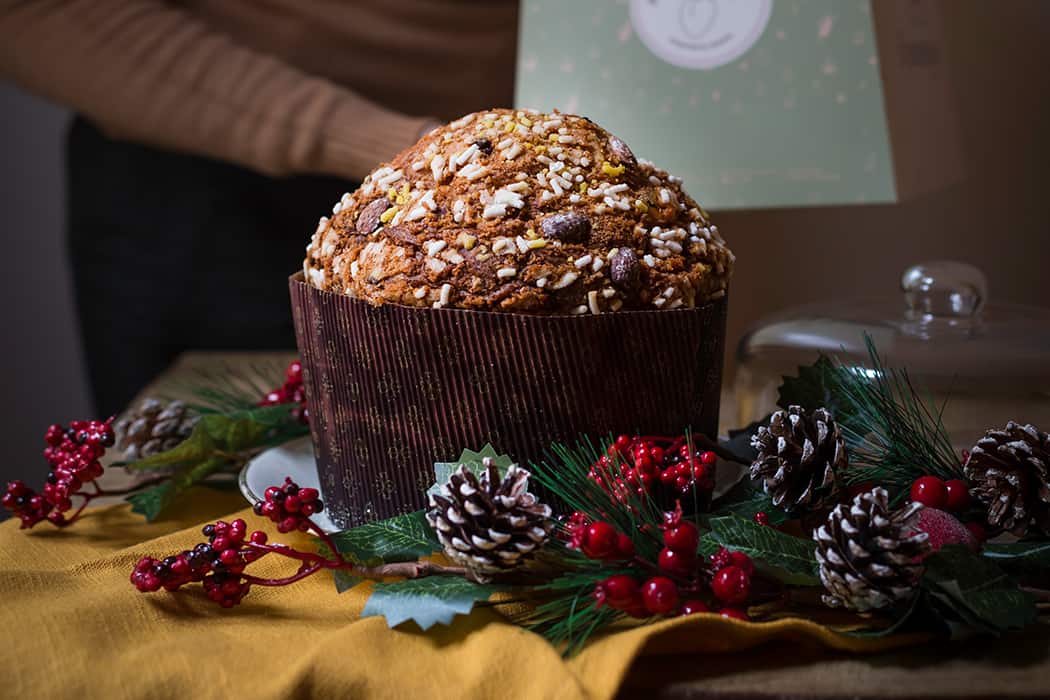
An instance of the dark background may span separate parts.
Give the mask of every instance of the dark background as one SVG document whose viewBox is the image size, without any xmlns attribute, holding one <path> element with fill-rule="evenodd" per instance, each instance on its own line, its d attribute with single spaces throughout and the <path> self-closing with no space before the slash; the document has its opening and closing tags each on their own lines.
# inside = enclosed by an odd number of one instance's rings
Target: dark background
<svg viewBox="0 0 1050 700">
<path fill-rule="evenodd" d="M 981 266 L 989 278 L 992 300 L 1050 306 L 1050 77 L 1050 3 L 1043 0 L 941 0 L 947 39 L 946 49 L 969 169 L 968 178 L 950 188 L 896 205 L 714 213 L 739 261 L 733 282 L 727 360 L 732 373 L 732 350 L 744 329 L 764 314 L 788 306 L 829 297 L 895 295 L 900 272 L 915 261 L 951 257 Z M 45 472 L 40 452 L 44 428 L 52 422 L 92 416 L 75 326 L 68 266 L 64 256 L 62 146 L 69 113 L 0 83 L 0 210 L 3 216 L 5 274 L 0 277 L 4 324 L 0 337 L 3 459 L 0 463 L 0 481 L 22 477 L 37 487 Z M 306 243 L 321 212 L 303 212 L 304 229 L 288 233 Z M 288 260 L 289 273 L 299 266 L 300 260 Z"/>
</svg>

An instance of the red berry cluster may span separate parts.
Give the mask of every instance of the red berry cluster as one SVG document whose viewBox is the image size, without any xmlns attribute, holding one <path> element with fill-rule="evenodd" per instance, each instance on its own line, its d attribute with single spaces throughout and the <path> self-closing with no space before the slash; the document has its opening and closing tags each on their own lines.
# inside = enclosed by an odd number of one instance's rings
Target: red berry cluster
<svg viewBox="0 0 1050 700">
<path fill-rule="evenodd" d="M 967 483 L 961 479 L 943 480 L 935 476 L 924 476 L 915 480 L 911 486 L 910 495 L 912 501 L 919 502 L 926 506 L 955 513 L 965 512 L 972 503 Z"/>
<path fill-rule="evenodd" d="M 607 490 L 611 490 L 622 501 L 630 491 L 638 495 L 653 494 L 661 490 L 682 495 L 697 487 L 704 491 L 712 491 L 714 484 L 714 468 L 717 458 L 714 452 L 697 450 L 685 436 L 674 438 L 620 435 L 590 469 L 589 476 Z"/>
<path fill-rule="evenodd" d="M 222 521 L 207 525 L 201 530 L 209 541 L 161 560 L 150 557 L 140 558 L 129 578 L 140 592 L 153 592 L 162 588 L 173 592 L 187 583 L 201 582 L 209 598 L 227 608 L 238 604 L 250 588 L 252 582 L 242 576 L 245 566 L 266 553 L 249 545 L 266 545 L 267 537 L 265 532 L 255 531 L 248 535 L 245 520 L 238 519 L 229 523 Z"/>
<path fill-rule="evenodd" d="M 294 583 L 324 569 L 354 569 L 354 564 L 342 556 L 329 536 L 310 520 L 310 515 L 321 511 L 323 507 L 316 489 L 301 488 L 287 477 L 282 487 L 273 486 L 266 490 L 266 500 L 256 503 L 255 512 L 276 522 L 280 532 L 307 531 L 322 541 L 331 553 L 331 558 L 276 543 L 269 543 L 265 532 L 258 530 L 248 533 L 245 521 L 238 519 L 228 523 L 221 521 L 204 526 L 202 533 L 208 539 L 193 548 L 159 560 L 151 557 L 141 558 L 130 575 L 131 582 L 140 592 L 174 591 L 189 583 L 201 583 L 208 597 L 227 609 L 239 603 L 253 585 L 280 586 Z M 299 568 L 293 575 L 283 578 L 260 578 L 244 571 L 248 565 L 269 554 L 276 554 L 299 562 Z"/>
<path fill-rule="evenodd" d="M 679 608 L 679 591 L 677 585 L 669 578 L 662 576 L 653 576 L 641 583 L 634 577 L 624 574 L 618 574 L 605 579 L 596 586 L 595 597 L 598 606 L 606 605 L 617 610 L 621 610 L 631 617 L 644 618 L 656 615 L 670 615 Z"/>
<path fill-rule="evenodd" d="M 680 505 L 665 515 L 662 543 L 655 568 L 658 573 L 643 580 L 628 574 L 615 574 L 597 584 L 594 595 L 598 606 L 606 605 L 634 617 L 683 615 L 709 611 L 708 604 L 697 597 L 709 572 L 711 593 L 720 604 L 720 613 L 729 617 L 748 619 L 745 611 L 739 606 L 749 599 L 754 565 L 745 554 L 722 549 L 711 557 L 711 571 L 704 570 L 698 557 L 699 531 L 694 523 L 684 519 Z M 601 542 L 611 542 L 613 536 L 619 537 L 610 524 L 599 521 L 586 526 L 583 536 L 572 539 L 588 557 L 603 559 L 615 557 L 601 556 L 602 550 L 595 551 L 592 539 L 595 525 L 600 525 Z"/>
<path fill-rule="evenodd" d="M 265 500 L 254 504 L 253 509 L 256 514 L 267 518 L 276 523 L 279 532 L 284 533 L 296 530 L 305 531 L 311 527 L 310 516 L 323 510 L 324 504 L 319 498 L 319 492 L 313 488 L 301 488 L 287 476 L 283 487 L 273 486 L 266 489 L 264 496 Z"/>
<path fill-rule="evenodd" d="M 283 384 L 267 393 L 258 403 L 259 406 L 272 406 L 292 403 L 297 404 L 291 412 L 294 418 L 305 424 L 309 422 L 309 415 L 302 375 L 302 363 L 296 359 L 287 366 L 285 373 L 286 377 Z"/>
<path fill-rule="evenodd" d="M 711 556 L 711 561 L 713 572 L 711 584 L 712 592 L 717 599 L 728 606 L 739 606 L 747 601 L 750 596 L 751 588 L 751 579 L 754 573 L 754 564 L 748 556 L 740 552 L 729 551 L 721 547 L 718 552 Z M 739 608 L 731 608 L 735 613 L 729 616 L 747 620 L 746 612 Z"/>
<path fill-rule="evenodd" d="M 51 468 L 41 495 L 20 481 L 10 482 L 0 504 L 21 519 L 21 528 L 29 528 L 45 519 L 57 526 L 68 525 L 76 516 L 68 519 L 64 514 L 73 507 L 72 496 L 83 496 L 86 502 L 97 494 L 84 494 L 80 489 L 99 478 L 104 471 L 100 461 L 107 448 L 113 445 L 115 440 L 111 419 L 104 421 L 73 421 L 67 426 L 53 424 L 46 430 L 44 456 Z"/>
<path fill-rule="evenodd" d="M 623 533 L 618 532 L 614 526 L 608 522 L 604 521 L 589 522 L 584 514 L 574 513 L 569 522 L 570 546 L 583 552 L 588 558 L 609 561 L 630 559 L 635 553 L 634 544 L 630 537 Z"/>
</svg>

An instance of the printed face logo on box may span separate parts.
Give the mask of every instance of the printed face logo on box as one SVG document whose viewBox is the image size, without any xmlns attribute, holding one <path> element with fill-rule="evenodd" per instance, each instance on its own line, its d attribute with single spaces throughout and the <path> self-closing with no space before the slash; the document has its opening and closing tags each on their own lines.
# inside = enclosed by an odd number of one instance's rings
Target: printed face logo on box
<svg viewBox="0 0 1050 700">
<path fill-rule="evenodd" d="M 684 68 L 709 70 L 733 61 L 748 51 L 760 38 L 769 21 L 772 8 L 772 0 L 631 0 L 630 13 L 633 29 L 643 44 L 655 55 L 670 64 Z"/>
</svg>

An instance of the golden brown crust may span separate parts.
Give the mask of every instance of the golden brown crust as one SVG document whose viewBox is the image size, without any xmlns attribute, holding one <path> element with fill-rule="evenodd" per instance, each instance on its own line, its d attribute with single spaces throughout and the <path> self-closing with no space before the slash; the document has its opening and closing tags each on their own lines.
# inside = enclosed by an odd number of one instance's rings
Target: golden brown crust
<svg viewBox="0 0 1050 700">
<path fill-rule="evenodd" d="M 623 142 L 585 118 L 567 114 L 498 109 L 472 114 L 435 130 L 368 176 L 356 192 L 344 195 L 331 218 L 322 218 L 308 248 L 303 272 L 314 286 L 379 304 L 386 303 L 531 313 L 597 313 L 624 309 L 687 308 L 724 295 L 734 258 L 704 210 L 682 190 L 680 180 L 635 157 Z"/>
</svg>

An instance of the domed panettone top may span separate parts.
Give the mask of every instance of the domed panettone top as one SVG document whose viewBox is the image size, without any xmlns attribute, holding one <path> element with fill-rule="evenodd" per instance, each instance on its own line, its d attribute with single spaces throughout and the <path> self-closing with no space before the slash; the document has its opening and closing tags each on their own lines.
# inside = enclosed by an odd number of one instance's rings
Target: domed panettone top
<svg viewBox="0 0 1050 700">
<path fill-rule="evenodd" d="M 322 218 L 307 250 L 303 273 L 312 286 L 377 303 L 534 313 L 598 313 L 621 310 L 690 308 L 724 295 L 734 258 L 704 210 L 681 189 L 681 180 L 635 157 L 626 144 L 583 116 L 498 109 L 469 115 L 435 130 L 366 177 L 358 191 L 345 194 L 329 218 Z"/>
</svg>

